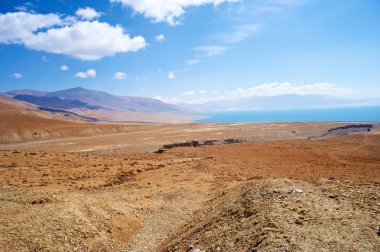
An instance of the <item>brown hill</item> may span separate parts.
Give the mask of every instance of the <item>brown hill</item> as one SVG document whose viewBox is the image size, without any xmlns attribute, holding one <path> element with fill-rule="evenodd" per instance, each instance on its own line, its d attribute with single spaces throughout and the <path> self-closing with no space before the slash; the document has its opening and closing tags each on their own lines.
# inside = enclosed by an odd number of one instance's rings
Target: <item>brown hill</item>
<svg viewBox="0 0 380 252">
<path fill-rule="evenodd" d="M 35 105 L 12 99 L 4 96 L 0 96 L 0 143 L 11 143 L 35 140 L 41 140 L 55 138 L 75 136 L 84 136 L 110 132 L 117 132 L 126 130 L 127 126 L 123 125 L 110 125 L 92 124 L 81 122 L 82 117 L 71 114 L 53 113 L 46 111 L 42 111 Z"/>
</svg>

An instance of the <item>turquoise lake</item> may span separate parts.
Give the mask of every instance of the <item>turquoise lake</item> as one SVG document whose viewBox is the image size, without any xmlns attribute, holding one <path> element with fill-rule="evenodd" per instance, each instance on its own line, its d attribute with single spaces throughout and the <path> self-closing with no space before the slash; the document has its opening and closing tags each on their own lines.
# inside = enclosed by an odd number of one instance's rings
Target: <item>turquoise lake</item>
<svg viewBox="0 0 380 252">
<path fill-rule="evenodd" d="M 259 110 L 231 111 L 217 112 L 203 115 L 209 117 L 196 122 L 291 122 L 330 121 L 380 121 L 380 106 L 372 106 L 370 107 L 331 108 L 315 109 L 300 109 L 278 110 Z"/>
</svg>

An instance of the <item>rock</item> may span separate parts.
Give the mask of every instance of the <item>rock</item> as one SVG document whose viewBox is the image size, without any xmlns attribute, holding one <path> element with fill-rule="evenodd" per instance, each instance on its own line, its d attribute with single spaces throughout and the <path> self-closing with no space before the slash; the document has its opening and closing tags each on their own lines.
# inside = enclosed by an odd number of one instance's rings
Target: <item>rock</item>
<svg viewBox="0 0 380 252">
<path fill-rule="evenodd" d="M 298 218 L 295 222 L 295 224 L 299 225 L 303 225 L 303 221 L 299 219 Z"/>
<path fill-rule="evenodd" d="M 303 193 L 303 190 L 301 189 L 295 188 L 290 191 L 293 193 Z"/>
</svg>

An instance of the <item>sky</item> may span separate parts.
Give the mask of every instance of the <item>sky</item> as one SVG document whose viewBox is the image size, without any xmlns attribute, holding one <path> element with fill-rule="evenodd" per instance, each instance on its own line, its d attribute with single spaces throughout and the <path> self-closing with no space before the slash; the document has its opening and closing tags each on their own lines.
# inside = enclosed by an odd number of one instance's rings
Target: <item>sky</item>
<svg viewBox="0 0 380 252">
<path fill-rule="evenodd" d="M 151 97 L 174 103 L 195 103 L 261 96 L 272 96 L 286 94 L 316 94 L 368 99 L 380 97 L 380 0 L 128 0 L 101 0 L 97 1 L 83 0 L 36 0 L 32 1 L 0 0 L 0 92 L 18 89 L 29 89 L 51 91 L 77 87 L 106 91 L 113 94 Z"/>
</svg>

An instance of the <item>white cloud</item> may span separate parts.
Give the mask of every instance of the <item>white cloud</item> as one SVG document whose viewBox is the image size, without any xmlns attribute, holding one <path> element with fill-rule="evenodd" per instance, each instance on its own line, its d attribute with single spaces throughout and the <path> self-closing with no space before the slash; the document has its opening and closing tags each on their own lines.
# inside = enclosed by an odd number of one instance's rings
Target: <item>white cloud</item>
<svg viewBox="0 0 380 252">
<path fill-rule="evenodd" d="M 340 88 L 335 85 L 337 84 L 324 83 L 320 83 L 304 85 L 297 85 L 286 82 L 276 82 L 272 83 L 264 84 L 244 89 L 241 88 L 225 92 L 230 98 L 243 98 L 257 96 L 274 96 L 291 94 L 302 95 L 309 95 L 313 94 L 324 95 L 345 95 L 351 92 L 351 90 L 346 88 Z"/>
<path fill-rule="evenodd" d="M 219 55 L 223 53 L 227 50 L 227 47 L 218 45 L 204 45 L 206 46 L 201 46 L 194 48 L 195 51 L 201 54 L 200 57 L 213 57 Z"/>
<path fill-rule="evenodd" d="M 34 14 L 22 12 L 16 12 L 12 13 L 0 14 L 0 43 L 9 44 L 22 44 L 26 40 L 32 36 L 33 36 L 33 32 L 37 31 L 38 29 L 49 28 L 55 25 L 60 25 L 64 23 L 59 16 L 55 14 Z"/>
<path fill-rule="evenodd" d="M 260 0 L 256 1 L 240 1 L 236 8 L 231 11 L 230 15 L 236 14 L 239 17 L 245 16 L 248 17 L 255 16 L 263 14 L 277 14 L 289 8 L 298 7 L 310 2 L 310 0 Z"/>
<path fill-rule="evenodd" d="M 232 32 L 228 34 L 221 34 L 213 36 L 216 39 L 223 42 L 225 44 L 230 44 L 237 43 L 252 36 L 254 34 L 260 31 L 261 26 L 254 24 L 245 24 L 238 27 Z M 192 59 L 185 62 L 185 65 L 189 66 L 194 65 L 200 63 L 200 59 L 198 58 L 213 57 L 222 54 L 230 48 L 226 45 L 202 45 L 204 46 L 199 46 L 192 49 L 198 53 L 198 55 L 195 55 L 195 59 Z"/>
<path fill-rule="evenodd" d="M 70 68 L 66 65 L 63 65 L 59 68 L 63 71 L 68 71 L 69 69 Z"/>
<path fill-rule="evenodd" d="M 191 96 L 195 95 L 195 91 L 187 91 L 183 93 L 182 92 L 182 96 Z"/>
<path fill-rule="evenodd" d="M 119 80 L 123 80 L 127 78 L 126 74 L 122 72 L 116 72 L 112 78 L 112 79 Z"/>
<path fill-rule="evenodd" d="M 228 34 L 221 35 L 217 35 L 216 38 L 223 40 L 226 43 L 237 43 L 246 39 L 257 33 L 261 30 L 261 26 L 257 24 L 245 24 L 236 28 L 235 30 Z"/>
<path fill-rule="evenodd" d="M 95 78 L 96 76 L 96 70 L 94 69 L 90 69 L 85 72 L 79 72 L 75 74 L 75 77 L 84 79 L 91 78 Z"/>
<path fill-rule="evenodd" d="M 186 63 L 187 66 L 195 65 L 200 63 L 200 60 L 198 59 L 193 59 L 186 61 Z"/>
<path fill-rule="evenodd" d="M 26 12 L 33 12 L 33 10 L 31 10 L 37 6 L 29 2 L 27 2 L 22 5 L 14 7 L 15 10 Z"/>
<path fill-rule="evenodd" d="M 78 16 L 85 20 L 91 20 L 100 17 L 100 13 L 99 13 L 95 10 L 94 9 L 89 7 L 87 7 L 79 9 L 74 13 Z"/>
<path fill-rule="evenodd" d="M 84 72 L 79 72 L 75 74 L 75 77 L 84 79 L 88 78 L 87 74 Z"/>
<path fill-rule="evenodd" d="M 112 2 L 117 2 L 121 3 L 125 6 L 132 8 L 134 12 L 142 14 L 148 18 L 152 18 L 156 22 L 166 22 L 170 25 L 175 25 L 179 23 L 177 19 L 185 13 L 185 9 L 189 7 L 199 6 L 207 4 L 212 4 L 216 6 L 224 2 L 236 2 L 239 0 L 109 0 Z"/>
<path fill-rule="evenodd" d="M 20 73 L 14 72 L 16 73 L 12 73 L 11 76 L 12 78 L 19 79 L 23 77 L 24 76 Z"/>
<path fill-rule="evenodd" d="M 169 71 L 171 72 L 168 72 L 168 78 L 171 79 L 175 79 L 176 77 L 174 72 L 173 71 Z"/>
<path fill-rule="evenodd" d="M 62 20 L 57 14 L 35 14 L 20 12 L 12 13 L 0 14 L 0 44 L 21 44 L 30 49 L 71 56 L 78 59 L 85 60 L 97 60 L 107 56 L 112 56 L 117 53 L 135 52 L 145 47 L 146 43 L 144 37 L 138 36 L 131 38 L 126 34 L 121 26 L 113 26 L 107 23 L 95 21 L 78 21 L 69 16 Z"/>
<path fill-rule="evenodd" d="M 53 53 L 60 54 L 69 55 L 82 60 L 97 60 L 109 55 L 113 55 L 118 52 L 135 52 L 146 46 L 144 38 L 139 36 L 132 39 L 128 35 L 123 33 L 123 29 L 119 26 L 113 27 L 106 23 L 102 23 L 97 21 L 90 22 L 86 21 L 76 23 L 72 26 L 68 26 L 61 28 L 57 28 L 51 29 L 46 32 L 39 33 L 33 36 L 25 42 L 26 47 L 37 50 L 41 50 Z M 99 36 L 101 33 L 101 39 Z"/>
<path fill-rule="evenodd" d="M 22 6 L 17 6 L 13 9 L 20 11 L 27 12 L 28 11 L 28 7 L 24 5 L 20 5 Z"/>
<path fill-rule="evenodd" d="M 91 70 L 86 71 L 87 76 L 92 78 L 96 77 L 96 71 L 93 69 L 89 69 Z"/>
<path fill-rule="evenodd" d="M 193 91 L 188 91 L 180 94 L 178 97 L 166 98 L 161 98 L 161 100 L 173 103 L 177 103 L 175 101 L 193 104 L 200 104 L 208 102 L 224 101 L 255 97 L 265 97 L 287 95 L 325 95 L 341 97 L 347 96 L 353 93 L 352 89 L 339 87 L 335 84 L 327 83 L 322 83 L 299 85 L 286 82 L 275 82 L 273 83 L 268 83 L 246 88 L 240 88 L 223 92 L 217 91 L 215 90 L 209 93 L 205 90 L 201 90 L 197 92 Z M 208 96 L 201 96 L 206 94 Z M 177 98 L 182 97 L 181 99 Z"/>
<path fill-rule="evenodd" d="M 46 56 L 42 56 L 41 59 L 43 62 L 47 62 L 48 60 Z"/>
<path fill-rule="evenodd" d="M 166 39 L 165 38 L 164 34 L 160 34 L 156 36 L 155 35 L 155 40 L 158 42 L 162 42 Z"/>
</svg>

